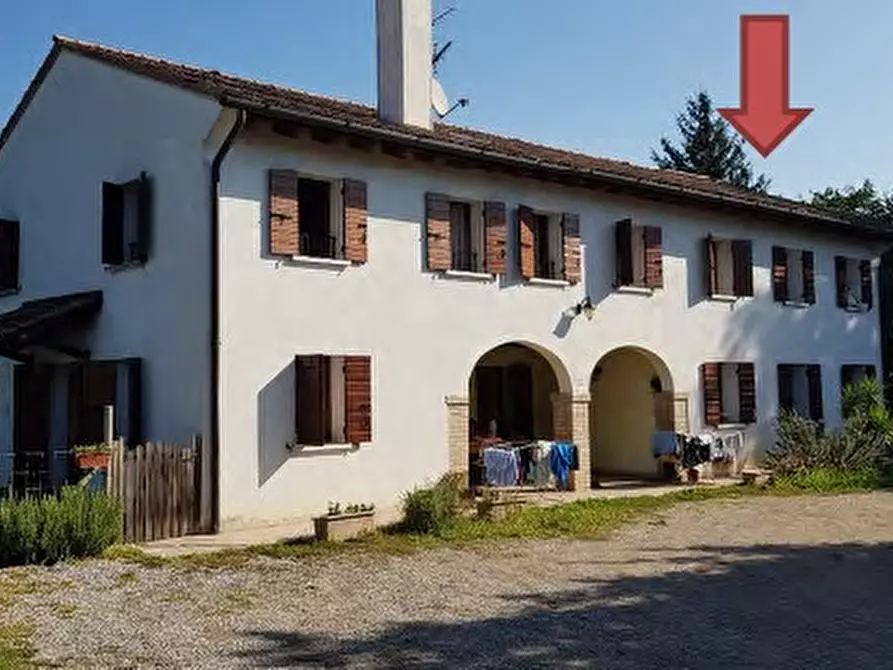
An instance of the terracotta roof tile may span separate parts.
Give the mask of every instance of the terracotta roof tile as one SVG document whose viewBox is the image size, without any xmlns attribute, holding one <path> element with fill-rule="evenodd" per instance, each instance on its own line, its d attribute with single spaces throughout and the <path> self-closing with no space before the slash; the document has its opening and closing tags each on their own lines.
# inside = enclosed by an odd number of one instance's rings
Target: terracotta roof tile
<svg viewBox="0 0 893 670">
<path fill-rule="evenodd" d="M 131 72 L 217 99 L 223 104 L 243 107 L 255 112 L 287 116 L 312 117 L 330 122 L 345 124 L 345 130 L 382 132 L 439 149 L 486 155 L 490 159 L 519 163 L 545 170 L 567 171 L 617 187 L 631 187 L 703 201 L 710 201 L 772 213 L 804 222 L 822 222 L 834 228 L 845 228 L 883 237 L 893 237 L 893 233 L 873 227 L 848 223 L 813 208 L 806 203 L 776 196 L 755 193 L 699 175 L 638 165 L 550 147 L 520 139 L 492 134 L 443 123 L 435 123 L 431 130 L 382 122 L 373 107 L 231 75 L 212 70 L 64 37 L 56 36 L 54 50 L 46 60 L 54 59 L 58 49 L 65 49 Z M 0 136 L 0 149 L 30 97 L 27 93 Z"/>
</svg>

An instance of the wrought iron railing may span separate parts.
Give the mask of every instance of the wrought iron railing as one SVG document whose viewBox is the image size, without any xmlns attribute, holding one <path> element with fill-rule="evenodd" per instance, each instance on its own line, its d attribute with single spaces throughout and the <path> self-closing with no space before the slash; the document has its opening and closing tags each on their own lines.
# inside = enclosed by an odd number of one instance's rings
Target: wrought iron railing
<svg viewBox="0 0 893 670">
<path fill-rule="evenodd" d="M 337 240 L 336 236 L 314 234 L 310 233 L 302 233 L 300 237 L 300 246 L 299 251 L 302 256 L 333 259 L 337 258 L 338 251 Z"/>
</svg>

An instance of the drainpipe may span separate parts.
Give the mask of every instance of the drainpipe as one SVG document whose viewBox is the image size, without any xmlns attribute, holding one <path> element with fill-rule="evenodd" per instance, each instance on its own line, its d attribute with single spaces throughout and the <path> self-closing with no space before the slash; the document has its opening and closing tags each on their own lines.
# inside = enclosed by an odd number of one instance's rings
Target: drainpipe
<svg viewBox="0 0 893 670">
<path fill-rule="evenodd" d="M 216 534 L 220 529 L 220 470 L 219 435 L 219 319 L 219 284 L 220 278 L 219 217 L 220 175 L 222 163 L 229 152 L 238 134 L 244 127 L 247 115 L 244 110 L 238 109 L 237 117 L 219 149 L 213 159 L 211 166 L 210 191 L 210 248 L 211 252 L 210 273 L 210 324 L 211 350 L 210 373 L 210 423 L 209 446 L 211 478 L 210 485 L 212 532 Z"/>
</svg>

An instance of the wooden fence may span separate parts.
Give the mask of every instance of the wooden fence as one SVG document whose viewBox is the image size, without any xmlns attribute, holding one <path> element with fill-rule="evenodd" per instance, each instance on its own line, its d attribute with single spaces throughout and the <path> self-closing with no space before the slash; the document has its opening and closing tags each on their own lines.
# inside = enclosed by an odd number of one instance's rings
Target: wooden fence
<svg viewBox="0 0 893 670">
<path fill-rule="evenodd" d="M 205 499 L 205 484 L 202 441 L 196 436 L 188 446 L 165 443 L 149 443 L 130 448 L 116 441 L 109 465 L 107 484 L 109 492 L 121 500 L 123 508 L 125 542 L 146 542 L 199 533 L 211 532 L 211 523 Z"/>
</svg>

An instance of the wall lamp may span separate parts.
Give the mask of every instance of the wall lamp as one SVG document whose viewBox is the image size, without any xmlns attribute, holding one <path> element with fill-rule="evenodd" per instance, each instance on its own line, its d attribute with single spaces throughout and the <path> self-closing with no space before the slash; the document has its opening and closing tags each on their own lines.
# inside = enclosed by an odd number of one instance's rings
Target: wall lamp
<svg viewBox="0 0 893 670">
<path fill-rule="evenodd" d="M 570 318 L 574 318 L 582 313 L 589 321 L 594 317 L 595 307 L 592 303 L 590 298 L 586 295 L 579 303 L 565 311 L 565 314 Z"/>
</svg>

